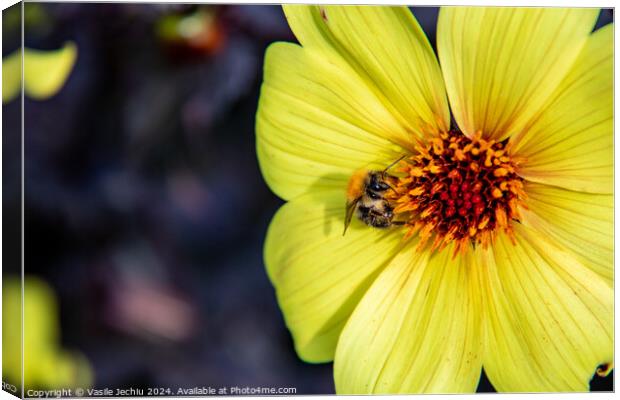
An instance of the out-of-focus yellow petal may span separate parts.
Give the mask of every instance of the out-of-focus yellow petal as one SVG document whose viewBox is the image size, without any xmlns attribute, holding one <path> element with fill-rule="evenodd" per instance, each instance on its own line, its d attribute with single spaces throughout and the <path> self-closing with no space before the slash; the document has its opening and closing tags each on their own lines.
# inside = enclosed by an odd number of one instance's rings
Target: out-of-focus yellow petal
<svg viewBox="0 0 620 400">
<path fill-rule="evenodd" d="M 448 104 L 440 68 L 429 42 L 417 21 L 407 7 L 363 6 L 322 6 L 284 5 L 284 9 L 289 25 L 304 48 L 317 50 L 327 59 L 337 62 L 345 61 L 364 81 L 406 128 L 420 137 L 449 128 L 450 118 Z"/>
<path fill-rule="evenodd" d="M 268 230 L 264 254 L 268 274 L 276 290 L 278 301 L 286 323 L 292 334 L 298 355 L 304 360 L 310 362 L 326 362 L 332 360 L 338 337 L 351 312 L 379 272 L 397 252 L 402 243 L 402 233 L 397 230 L 370 229 L 355 219 L 343 237 L 343 231 L 345 211 L 344 193 L 331 191 L 305 195 L 287 203 L 277 212 Z"/>
<path fill-rule="evenodd" d="M 16 98 L 20 91 L 21 87 L 21 52 L 18 50 L 3 58 L 2 65 L 2 102 L 7 103 Z"/>
<path fill-rule="evenodd" d="M 610 24 L 593 33 L 571 69 L 553 95 L 550 101 L 528 125 L 520 135 L 510 141 L 514 143 L 513 152 L 519 156 L 526 158 L 518 173 L 529 180 L 563 187 L 568 189 L 596 193 L 613 193 L 613 25 Z"/>
<path fill-rule="evenodd" d="M 580 262 L 604 278 L 609 285 L 613 285 L 613 258 L 614 248 L 613 231 L 614 203 L 612 195 L 602 195 L 577 192 L 535 183 L 526 183 L 526 191 L 528 195 L 527 204 L 529 211 L 523 210 L 523 223 L 546 235 L 549 239 L 555 241 L 558 246 L 574 253 Z"/>
<path fill-rule="evenodd" d="M 553 8 L 463 7 L 445 7 L 440 10 L 437 31 L 438 51 L 453 114 L 461 130 L 470 137 L 480 130 L 485 138 L 503 139 L 520 131 L 545 103 L 567 73 L 579 53 L 594 25 L 599 12 L 597 9 L 575 8 L 571 9 Z"/>
<path fill-rule="evenodd" d="M 55 295 L 51 287 L 43 281 L 33 276 L 27 276 L 25 280 L 23 310 L 24 319 L 23 340 L 23 348 L 24 388 L 29 389 L 86 388 L 92 385 L 93 374 L 90 365 L 84 356 L 78 353 L 68 352 L 61 348 L 58 309 Z M 11 278 L 3 283 L 3 358 L 3 372 L 11 384 L 20 387 L 21 376 L 22 348 L 20 317 L 22 312 L 21 293 L 21 283 L 19 279 Z"/>
<path fill-rule="evenodd" d="M 473 392 L 477 387 L 481 371 L 483 334 L 482 329 L 482 306 L 480 302 L 478 267 L 471 254 L 451 260 L 452 252 L 449 248 L 429 258 L 429 252 L 416 252 L 413 245 L 401 252 L 381 274 L 363 298 L 347 323 L 338 343 L 334 367 L 336 391 L 340 394 L 377 393 L 446 393 Z"/>
<path fill-rule="evenodd" d="M 30 373 L 26 376 L 26 389 L 41 388 L 83 388 L 92 386 L 93 380 L 93 373 L 90 364 L 84 356 L 80 353 L 55 349 L 41 353 L 35 354 L 28 349 L 24 351 L 30 353 L 26 359 L 25 366 Z"/>
<path fill-rule="evenodd" d="M 27 48 L 24 49 L 24 86 L 25 94 L 30 97 L 37 100 L 44 100 L 54 95 L 61 89 L 68 77 L 74 65 L 77 58 L 77 46 L 72 42 L 67 42 L 63 48 L 57 50 L 49 51 L 36 50 Z"/>
<path fill-rule="evenodd" d="M 487 277 L 479 289 L 485 293 L 486 317 L 486 340 L 483 366 L 492 384 L 499 391 L 529 392 L 586 391 L 598 365 L 613 362 L 613 289 L 598 275 L 582 265 L 571 255 L 556 247 L 541 234 L 516 223 L 517 246 L 513 245 L 505 235 L 499 235 L 492 248 L 495 256 L 485 258 Z"/>
<path fill-rule="evenodd" d="M 2 376 L 4 382 L 21 389 L 22 369 L 22 358 L 21 353 L 22 343 L 22 311 L 21 284 L 19 279 L 3 277 L 2 288 Z"/>
<path fill-rule="evenodd" d="M 355 170 L 373 165 L 377 168 L 385 167 L 403 154 L 403 148 L 396 143 L 407 143 L 407 134 L 363 83 L 343 66 L 337 66 L 298 45 L 286 43 L 275 43 L 267 50 L 264 72 L 264 79 L 258 108 L 256 126 L 258 159 L 263 176 L 273 191 L 284 199 L 291 199 L 310 190 L 331 189 L 344 190 L 350 176 Z"/>
</svg>

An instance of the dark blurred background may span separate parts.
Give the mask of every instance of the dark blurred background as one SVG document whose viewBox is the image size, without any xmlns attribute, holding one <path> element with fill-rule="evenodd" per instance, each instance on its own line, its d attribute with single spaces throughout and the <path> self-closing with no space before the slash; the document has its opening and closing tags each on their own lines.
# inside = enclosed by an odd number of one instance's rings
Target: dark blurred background
<svg viewBox="0 0 620 400">
<path fill-rule="evenodd" d="M 279 6 L 227 5 L 25 3 L 25 46 L 40 49 L 57 49 L 68 39 L 77 42 L 78 60 L 62 92 L 47 101 L 25 100 L 25 269 L 28 274 L 40 276 L 54 287 L 60 303 L 63 347 L 81 351 L 93 366 L 96 387 L 142 387 L 247 386 L 296 387 L 299 394 L 334 393 L 332 365 L 311 365 L 298 360 L 262 263 L 262 244 L 269 221 L 282 202 L 270 192 L 259 173 L 254 146 L 254 119 L 261 81 L 263 54 L 269 43 L 279 40 L 295 41 Z M 11 174 L 19 164 L 19 100 L 4 106 L 4 189 L 5 247 L 19 248 L 18 233 L 9 238 L 6 228 L 19 221 L 19 172 Z M 438 9 L 412 8 L 434 46 Z M 3 56 L 19 48 L 19 30 L 4 23 Z M 593 380 L 592 390 L 612 390 L 613 375 Z M 614 19 L 611 10 L 602 11 L 599 26 Z M 494 391 L 483 373 L 479 391 Z"/>
</svg>

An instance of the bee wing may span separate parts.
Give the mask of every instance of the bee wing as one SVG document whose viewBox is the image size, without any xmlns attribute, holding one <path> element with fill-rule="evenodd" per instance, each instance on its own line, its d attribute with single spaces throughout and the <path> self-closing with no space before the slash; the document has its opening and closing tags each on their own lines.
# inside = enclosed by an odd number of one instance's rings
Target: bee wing
<svg viewBox="0 0 620 400">
<path fill-rule="evenodd" d="M 343 237 L 345 234 L 347 229 L 350 224 L 357 204 L 361 198 L 361 196 L 349 203 L 347 203 L 346 208 L 346 212 L 345 217 L 344 226 Z"/>
</svg>

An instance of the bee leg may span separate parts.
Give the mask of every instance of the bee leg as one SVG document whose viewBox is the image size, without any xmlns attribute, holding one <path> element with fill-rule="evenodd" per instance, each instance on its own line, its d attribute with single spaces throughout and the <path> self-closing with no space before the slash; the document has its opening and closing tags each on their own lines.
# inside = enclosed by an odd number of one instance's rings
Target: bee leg
<svg viewBox="0 0 620 400">
<path fill-rule="evenodd" d="M 402 226 L 406 224 L 406 222 L 404 221 L 392 221 L 392 225 L 398 226 Z"/>
</svg>

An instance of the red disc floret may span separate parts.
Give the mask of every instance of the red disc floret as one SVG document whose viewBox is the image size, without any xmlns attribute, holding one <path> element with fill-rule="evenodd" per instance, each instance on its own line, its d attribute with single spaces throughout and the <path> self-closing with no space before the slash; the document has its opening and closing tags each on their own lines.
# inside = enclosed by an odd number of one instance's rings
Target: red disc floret
<svg viewBox="0 0 620 400">
<path fill-rule="evenodd" d="M 433 250 L 441 250 L 452 242 L 456 242 L 455 252 L 466 250 L 468 242 L 486 247 L 495 233 L 502 231 L 514 239 L 512 221 L 519 220 L 519 208 L 524 206 L 525 194 L 523 190 L 523 180 L 516 173 L 516 165 L 510 156 L 508 143 L 482 139 L 479 135 L 471 139 L 457 130 L 438 135 L 427 143 L 419 143 L 416 147 L 417 153 L 401 163 L 399 170 L 402 174 L 398 179 L 393 200 L 397 217 L 408 225 L 407 238 L 417 233 L 420 237 L 420 249 L 430 242 Z"/>
</svg>

